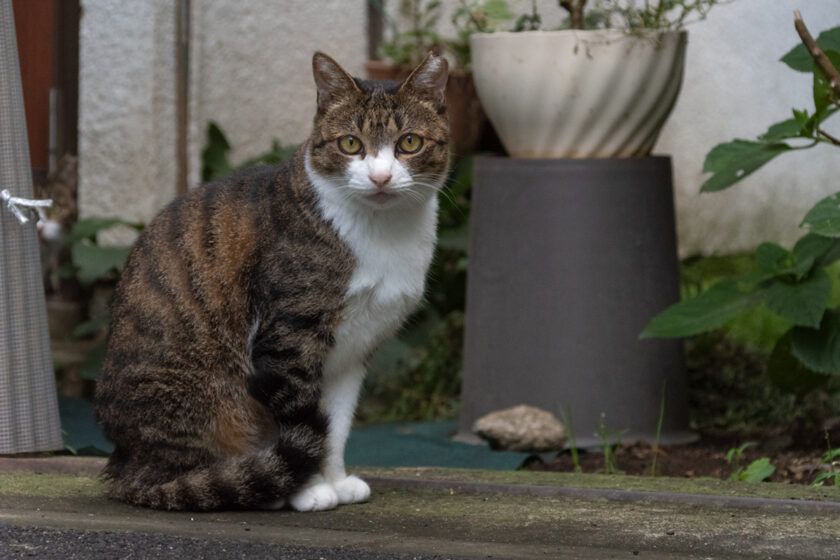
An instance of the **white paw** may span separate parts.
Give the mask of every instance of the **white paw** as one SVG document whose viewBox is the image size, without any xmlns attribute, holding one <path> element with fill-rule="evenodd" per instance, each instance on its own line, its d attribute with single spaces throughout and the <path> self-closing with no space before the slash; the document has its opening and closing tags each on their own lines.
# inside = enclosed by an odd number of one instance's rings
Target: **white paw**
<svg viewBox="0 0 840 560">
<path fill-rule="evenodd" d="M 319 482 L 303 488 L 289 499 L 289 503 L 291 507 L 300 512 L 313 511 L 321 511 L 335 508 L 339 502 L 338 496 L 332 486 L 325 482 Z"/>
<path fill-rule="evenodd" d="M 363 502 L 367 500 L 370 496 L 370 488 L 366 482 L 354 475 L 350 475 L 341 480 L 333 483 L 333 487 L 338 497 L 339 504 L 347 504 Z"/>
</svg>

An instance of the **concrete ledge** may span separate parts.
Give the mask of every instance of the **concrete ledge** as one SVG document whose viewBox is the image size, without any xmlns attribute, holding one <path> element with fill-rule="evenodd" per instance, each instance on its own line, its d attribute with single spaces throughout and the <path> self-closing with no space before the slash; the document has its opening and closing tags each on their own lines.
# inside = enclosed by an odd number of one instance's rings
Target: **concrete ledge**
<svg viewBox="0 0 840 560">
<path fill-rule="evenodd" d="M 373 492 L 370 502 L 312 514 L 278 511 L 193 513 L 152 511 L 106 500 L 103 483 L 95 476 L 103 460 L 64 457 L 51 459 L 0 459 L 0 526 L 44 529 L 26 534 L 121 532 L 137 537 L 200 539 L 204 543 L 220 542 L 219 549 L 232 550 L 236 542 L 264 543 L 273 547 L 295 546 L 319 550 L 342 550 L 345 557 L 354 550 L 374 554 L 444 555 L 457 558 L 494 557 L 517 559 L 557 557 L 587 559 L 631 557 L 634 553 L 652 559 L 748 558 L 805 559 L 833 557 L 840 546 L 837 488 L 795 488 L 773 484 L 751 484 L 634 477 L 418 468 L 392 469 L 351 469 L 371 481 Z"/>
<path fill-rule="evenodd" d="M 47 473 L 54 474 L 84 474 L 94 476 L 98 475 L 104 467 L 106 460 L 102 458 L 94 457 L 54 456 L 52 457 L 0 457 L 0 473 L 17 472 Z"/>
<path fill-rule="evenodd" d="M 724 481 L 715 479 L 683 479 L 679 478 L 516 471 L 489 471 L 474 469 L 457 469 L 430 467 L 404 467 L 398 468 L 350 467 L 351 471 L 363 477 L 373 485 L 389 488 L 424 490 L 440 490 L 457 489 L 460 493 L 483 494 L 520 495 L 539 497 L 564 497 L 625 502 L 659 502 L 692 504 L 713 507 L 736 507 L 748 509 L 767 509 L 823 512 L 832 511 L 840 512 L 840 488 L 827 486 L 815 487 L 769 483 L 748 483 Z M 105 465 L 106 459 L 91 457 L 55 456 L 49 457 L 0 458 L 0 473 L 13 473 L 56 474 L 98 476 Z"/>
</svg>

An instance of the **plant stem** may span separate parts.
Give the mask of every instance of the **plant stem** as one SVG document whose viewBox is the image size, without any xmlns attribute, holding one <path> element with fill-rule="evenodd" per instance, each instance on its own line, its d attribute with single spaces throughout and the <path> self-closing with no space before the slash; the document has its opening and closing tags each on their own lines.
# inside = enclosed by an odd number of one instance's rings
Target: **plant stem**
<svg viewBox="0 0 840 560">
<path fill-rule="evenodd" d="M 477 19 L 465 0 L 460 0 L 460 3 L 469 20 L 471 21 L 475 27 L 476 31 L 481 32 L 487 32 L 487 25 Z"/>
<path fill-rule="evenodd" d="M 795 19 L 794 24 L 797 31 L 803 43 L 806 47 L 817 65 L 829 80 L 829 84 L 835 94 L 840 98 L 840 74 L 823 51 L 817 44 L 807 28 L 800 12 L 795 9 L 794 14 Z"/>
<path fill-rule="evenodd" d="M 658 417 L 655 442 L 652 448 L 652 458 L 650 470 L 650 476 L 655 477 L 656 475 L 656 469 L 657 459 L 659 452 L 659 445 L 662 425 L 664 420 L 665 400 L 665 389 L 667 380 L 663 380 L 662 391 L 660 402 L 659 416 Z"/>
<path fill-rule="evenodd" d="M 832 144 L 836 146 L 840 146 L 840 139 L 835 137 L 818 127 L 816 130 L 817 133 L 825 138 Z"/>
<path fill-rule="evenodd" d="M 566 410 L 562 407 L 558 406 L 558 408 L 562 421 L 565 426 L 568 437 L 569 447 L 573 464 L 573 469 L 575 473 L 581 473 L 582 471 L 579 461 L 579 451 L 577 445 L 573 422 L 570 411 L 567 415 Z"/>
<path fill-rule="evenodd" d="M 570 29 L 584 29 L 584 7 L 587 1 L 588 0 L 560 0 L 559 2 L 560 6 L 567 10 L 570 15 Z"/>
<path fill-rule="evenodd" d="M 658 29 L 663 12 L 663 4 L 662 0 L 659 0 L 655 11 L 653 25 L 649 25 L 650 28 Z M 681 20 L 687 10 L 685 6 L 683 6 L 683 12 L 680 18 Z"/>
<path fill-rule="evenodd" d="M 838 486 L 838 479 L 835 473 L 834 462 L 831 458 L 832 449 L 829 432 L 825 429 L 825 437 L 827 446 L 827 450 L 826 457 L 828 459 L 829 467 L 831 475 L 830 478 L 833 478 L 834 486 Z"/>
</svg>

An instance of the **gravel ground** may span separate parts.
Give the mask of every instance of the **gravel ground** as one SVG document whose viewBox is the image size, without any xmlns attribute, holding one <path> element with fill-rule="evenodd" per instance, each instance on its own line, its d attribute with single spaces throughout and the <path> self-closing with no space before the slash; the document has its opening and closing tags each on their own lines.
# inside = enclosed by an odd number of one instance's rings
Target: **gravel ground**
<svg viewBox="0 0 840 560">
<path fill-rule="evenodd" d="M 263 559 L 282 560 L 457 560 L 464 557 L 411 555 L 390 553 L 386 554 L 347 549 L 332 550 L 267 544 L 242 541 L 225 541 L 178 537 L 159 534 L 79 531 L 75 530 L 20 527 L 0 524 L 0 557 L 5 560 L 44 559 L 79 560 L 140 560 L 144 559 L 165 560 L 169 559 L 188 560 L 238 559 L 259 560 Z"/>
</svg>

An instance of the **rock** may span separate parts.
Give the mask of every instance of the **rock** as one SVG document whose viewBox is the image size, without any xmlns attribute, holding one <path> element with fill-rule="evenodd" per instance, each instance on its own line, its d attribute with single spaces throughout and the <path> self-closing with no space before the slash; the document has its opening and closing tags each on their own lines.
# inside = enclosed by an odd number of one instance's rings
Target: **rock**
<svg viewBox="0 0 840 560">
<path fill-rule="evenodd" d="M 488 442 L 493 449 L 536 453 L 560 450 L 566 441 L 564 425 L 551 413 L 529 405 L 520 405 L 508 409 L 492 412 L 478 419 L 473 426 L 473 431 Z"/>
</svg>

